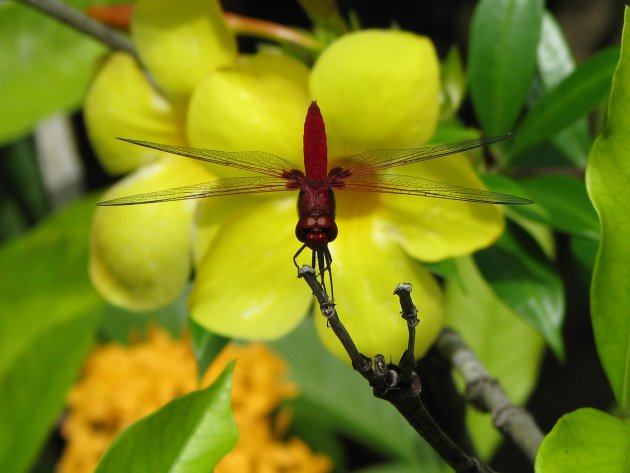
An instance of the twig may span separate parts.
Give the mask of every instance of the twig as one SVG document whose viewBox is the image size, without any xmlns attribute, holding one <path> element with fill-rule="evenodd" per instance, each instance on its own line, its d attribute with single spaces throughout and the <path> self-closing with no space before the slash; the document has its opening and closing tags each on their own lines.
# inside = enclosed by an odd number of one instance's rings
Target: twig
<svg viewBox="0 0 630 473">
<path fill-rule="evenodd" d="M 522 451 L 533 464 L 539 447 L 544 435 L 531 415 L 521 407 L 513 405 L 497 381 L 492 378 L 473 352 L 466 345 L 459 335 L 451 329 L 444 329 L 438 338 L 436 345 L 438 352 L 458 370 L 465 380 L 468 400 L 479 410 L 492 413 L 494 425 Z"/>
<path fill-rule="evenodd" d="M 372 367 L 372 361 L 359 352 L 347 331 L 339 319 L 334 304 L 328 297 L 318 280 L 313 269 L 308 266 L 302 266 L 298 271 L 298 277 L 304 278 L 318 300 L 322 314 L 326 317 L 331 327 L 343 345 L 351 359 L 353 368 L 365 378 L 373 389 L 374 395 L 391 403 L 405 418 L 409 423 L 457 473 L 489 473 L 493 471 L 488 467 L 481 465 L 479 461 L 468 455 L 446 435 L 427 410 L 420 396 L 421 384 L 418 376 L 412 369 L 403 376 L 403 369 L 397 365 L 387 364 L 383 355 L 376 355 Z M 411 285 L 399 285 L 395 292 L 400 297 L 403 317 L 408 321 L 410 342 L 401 363 L 407 364 L 409 355 L 413 356 L 413 342 L 417 323 L 416 310 L 410 298 Z"/>
<path fill-rule="evenodd" d="M 412 373 L 415 366 L 415 356 L 414 354 L 416 327 L 419 323 L 417 315 L 417 310 L 411 299 L 410 293 L 412 289 L 410 283 L 400 283 L 393 292 L 399 297 L 402 310 L 401 315 L 404 320 L 406 320 L 408 328 L 408 346 L 402 356 L 399 364 L 401 369 L 401 383 L 406 384 L 411 382 Z"/>
<path fill-rule="evenodd" d="M 77 30 L 89 35 L 116 50 L 122 50 L 132 55 L 138 60 L 137 53 L 131 41 L 123 35 L 77 10 L 69 6 L 58 0 L 16 0 L 19 2 L 41 11 L 48 15 L 69 25 Z"/>
<path fill-rule="evenodd" d="M 344 347 L 350 357 L 353 368 L 364 376 L 369 382 L 376 381 L 377 376 L 374 372 L 371 366 L 371 360 L 360 353 L 347 331 L 339 319 L 333 302 L 329 299 L 324 289 L 317 279 L 315 272 L 310 266 L 305 265 L 298 269 L 298 277 L 304 278 L 318 300 L 322 314 L 326 317 L 328 323 Z"/>
</svg>

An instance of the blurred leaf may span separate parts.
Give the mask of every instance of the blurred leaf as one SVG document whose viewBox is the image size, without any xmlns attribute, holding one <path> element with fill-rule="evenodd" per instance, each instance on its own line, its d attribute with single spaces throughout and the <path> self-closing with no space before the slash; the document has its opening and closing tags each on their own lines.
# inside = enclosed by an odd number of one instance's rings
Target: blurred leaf
<svg viewBox="0 0 630 473">
<path fill-rule="evenodd" d="M 190 333 L 193 352 L 197 365 L 197 369 L 198 379 L 201 380 L 207 369 L 215 358 L 230 340 L 230 339 L 213 333 L 209 331 L 189 317 L 188 320 L 188 326 Z"/>
<path fill-rule="evenodd" d="M 543 16 L 541 39 L 538 48 L 537 60 L 539 76 L 545 92 L 553 88 L 574 71 L 575 65 L 570 48 L 558 24 L 551 13 L 546 10 Z M 585 165 L 590 141 L 587 118 L 583 117 L 575 123 L 557 134 L 552 139 L 553 144 L 577 165 Z"/>
<path fill-rule="evenodd" d="M 99 328 L 99 336 L 106 341 L 114 341 L 121 344 L 127 344 L 145 336 L 150 328 L 156 326 L 164 328 L 175 338 L 180 338 L 185 330 L 188 319 L 187 302 L 190 288 L 186 288 L 174 302 L 167 306 L 159 309 L 143 312 L 134 312 L 108 304 L 104 310 L 105 314 Z"/>
<path fill-rule="evenodd" d="M 538 452 L 535 463 L 535 473 L 591 472 L 608 473 L 620 473 L 627 472 L 630 464 L 630 421 L 618 419 L 603 412 L 590 408 L 584 408 L 572 412 L 561 417 L 552 430 L 544 439 Z"/>
<path fill-rule="evenodd" d="M 452 281 L 448 281 L 446 287 L 446 314 L 445 325 L 455 328 L 488 369 L 492 377 L 498 380 L 512 401 L 517 404 L 524 403 L 536 384 L 538 372 L 544 349 L 543 338 L 506 305 L 483 279 L 471 256 L 456 260 L 460 277 L 465 283 L 464 288 Z M 493 426 L 491 416 L 469 410 L 468 423 L 474 443 L 484 459 L 488 457 L 501 439 L 500 435 Z"/>
<path fill-rule="evenodd" d="M 614 75 L 608 110 L 607 124 L 591 149 L 587 171 L 587 190 L 599 216 L 601 227 L 601 241 L 593 273 L 591 292 L 591 313 L 595 339 L 599 355 L 618 402 L 621 414 L 628 414 L 630 399 L 630 318 L 627 311 L 630 306 L 630 273 L 629 269 L 630 249 L 628 238 L 630 231 L 630 186 L 630 156 L 627 151 L 630 147 L 630 42 L 630 8 L 626 7 L 620 61 Z"/>
<path fill-rule="evenodd" d="M 348 365 L 341 362 L 324 349 L 316 334 L 311 320 L 306 320 L 287 336 L 270 344 L 271 348 L 277 351 L 290 366 L 290 378 L 300 385 L 301 402 L 310 404 L 309 411 L 316 416 L 315 422 L 324 423 L 332 428 L 364 443 L 382 453 L 410 461 L 414 460 L 426 445 L 393 406 L 373 396 L 372 391 L 367 382 Z"/>
<path fill-rule="evenodd" d="M 400 463 L 392 463 L 382 464 L 357 470 L 354 470 L 354 473 L 416 473 L 420 472 L 425 473 L 447 473 L 453 471 L 444 463 L 436 459 L 436 461 L 429 463 L 423 462 L 422 464 Z"/>
<path fill-rule="evenodd" d="M 32 9 L 14 2 L 0 2 L 0 97 L 3 109 L 0 115 L 0 143 L 11 141 L 26 133 L 41 119 L 59 110 L 70 111 L 79 107 L 95 65 L 95 59 L 106 51 L 102 45 L 67 26 Z M 80 10 L 93 3 L 116 3 L 111 0 L 67 0 L 63 2 Z"/>
<path fill-rule="evenodd" d="M 0 471 L 19 473 L 28 469 L 65 403 L 66 391 L 77 375 L 84 358 L 91 345 L 103 304 L 101 299 L 92 288 L 87 275 L 87 248 L 89 223 L 96 202 L 96 198 L 89 198 L 47 219 L 32 232 L 0 248 L 0 326 L 0 443 Z"/>
<path fill-rule="evenodd" d="M 548 90 L 553 88 L 574 71 L 575 65 L 573 57 L 570 48 L 560 27 L 551 13 L 545 9 L 543 16 L 541 35 L 537 51 L 537 60 L 538 72 L 544 89 Z"/>
<path fill-rule="evenodd" d="M 232 362 L 210 387 L 175 399 L 159 410 L 133 424 L 119 435 L 104 455 L 96 468 L 97 473 L 116 472 L 152 473 L 157 472 L 191 472 L 213 471 L 216 465 L 236 444 L 238 437 L 237 428 L 231 408 L 230 395 L 233 367 Z"/>
<path fill-rule="evenodd" d="M 527 192 L 519 182 L 505 175 L 491 174 L 482 174 L 480 175 L 485 185 L 495 192 L 505 193 L 533 200 L 533 197 L 527 194 Z M 529 205 L 505 206 L 504 208 L 506 212 L 516 212 L 528 218 L 539 220 L 543 220 L 546 216 L 546 212 L 539 206 L 535 205 L 536 201 L 534 199 L 534 203 Z"/>
<path fill-rule="evenodd" d="M 608 97 L 612 75 L 619 56 L 619 48 L 610 48 L 596 54 L 579 66 L 574 72 L 538 101 L 526 115 L 518 128 L 516 137 L 509 152 L 511 156 L 515 156 L 544 142 L 592 110 Z"/>
<path fill-rule="evenodd" d="M 26 220 L 32 224 L 38 221 L 46 215 L 50 207 L 40 172 L 39 164 L 37 160 L 34 142 L 32 138 L 26 138 L 13 143 L 0 149 L 0 185 L 18 202 Z"/>
<path fill-rule="evenodd" d="M 543 336 L 558 358 L 562 359 L 564 355 L 561 329 L 564 317 L 564 293 L 562 281 L 549 262 L 530 236 L 514 224 L 508 224 L 506 230 L 497 243 L 491 247 L 478 252 L 474 256 L 484 278 L 490 285 L 498 297 L 509 307 L 529 323 Z"/>
<path fill-rule="evenodd" d="M 542 212 L 537 214 L 536 218 L 543 216 L 540 221 L 544 222 L 559 231 L 571 234 L 580 235 L 594 239 L 599 238 L 599 221 L 586 192 L 585 184 L 582 180 L 568 176 L 554 175 L 549 175 L 520 180 L 520 185 L 525 189 L 528 196 L 533 199 Z"/>
<path fill-rule="evenodd" d="M 348 31 L 348 26 L 340 13 L 338 4 L 336 0 L 298 0 L 298 2 L 311 20 L 318 29 L 328 31 L 334 33 L 335 35 L 342 34 Z"/>
<path fill-rule="evenodd" d="M 457 48 L 454 45 L 449 51 L 445 60 L 440 66 L 441 86 L 440 121 L 446 120 L 452 117 L 456 114 L 460 107 L 466 92 L 466 79 L 461 56 Z"/>
<path fill-rule="evenodd" d="M 555 258 L 555 242 L 553 232 L 546 224 L 548 220 L 548 212 L 534 201 L 534 205 L 505 206 L 504 211 L 507 217 L 523 228 L 537 243 L 547 257 L 551 259 Z M 485 184 L 493 191 L 510 194 L 523 197 L 532 198 L 520 184 L 520 183 L 504 175 L 486 174 L 482 174 L 481 177 Z"/>
<path fill-rule="evenodd" d="M 453 279 L 451 278 L 459 279 L 459 275 L 456 264 L 455 259 L 450 258 L 441 261 L 432 263 L 430 262 L 422 262 L 422 266 L 434 274 L 445 279 Z"/>
<path fill-rule="evenodd" d="M 435 144 L 441 144 L 462 141 L 479 138 L 481 134 L 479 130 L 471 128 L 465 128 L 458 124 L 454 125 L 441 123 L 443 124 L 439 124 L 433 137 L 431 138 L 430 143 Z"/>
<path fill-rule="evenodd" d="M 296 436 L 303 440 L 314 452 L 325 454 L 330 458 L 334 467 L 333 473 L 346 473 L 347 453 L 350 453 L 345 443 L 339 438 L 331 427 L 329 422 L 318 422 L 318 411 L 313 412 L 314 406 L 308 402 L 303 402 L 302 398 L 298 398 L 291 400 L 288 407 L 292 415 L 289 436 Z"/>
<path fill-rule="evenodd" d="M 570 239 L 570 245 L 571 251 L 577 261 L 579 274 L 586 287 L 590 286 L 593 269 L 595 262 L 599 244 L 599 238 L 595 239 L 579 236 L 572 236 Z"/>
<path fill-rule="evenodd" d="M 504 134 L 512 129 L 519 115 L 534 76 L 536 61 L 536 52 L 540 37 L 544 2 L 540 0 L 481 0 L 476 7 L 471 26 L 469 58 L 469 78 L 471 97 L 479 120 L 486 135 Z"/>
</svg>

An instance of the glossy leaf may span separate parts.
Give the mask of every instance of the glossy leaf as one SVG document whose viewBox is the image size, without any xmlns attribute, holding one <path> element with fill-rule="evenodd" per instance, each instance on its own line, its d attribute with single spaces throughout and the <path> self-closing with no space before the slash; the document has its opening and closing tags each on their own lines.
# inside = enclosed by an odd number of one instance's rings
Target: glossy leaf
<svg viewBox="0 0 630 473">
<path fill-rule="evenodd" d="M 520 185 L 542 210 L 538 216 L 543 215 L 542 221 L 558 231 L 597 239 L 599 234 L 599 223 L 595 212 L 586 192 L 584 182 L 580 179 L 557 175 L 547 175 L 521 180 Z"/>
<path fill-rule="evenodd" d="M 146 472 L 189 472 L 212 471 L 218 462 L 236 445 L 238 434 L 230 403 L 230 390 L 232 378 L 233 364 L 230 364 L 210 387 L 175 399 L 156 412 L 142 419 L 129 427 L 117 438 L 104 455 L 95 471 L 99 473 L 130 471 L 139 473 Z"/>
<path fill-rule="evenodd" d="M 27 470 L 63 407 L 67 389 L 74 380 L 91 344 L 102 307 L 102 301 L 90 285 L 87 275 L 87 245 L 89 221 L 95 205 L 95 199 L 88 199 L 48 219 L 29 234 L 0 248 L 0 371 L 0 471 L 20 473 Z"/>
<path fill-rule="evenodd" d="M 511 131 L 519 115 L 534 76 L 536 61 L 536 52 L 540 37 L 544 2 L 540 0 L 481 0 L 476 7 L 471 26 L 469 58 L 469 78 L 471 95 L 476 112 L 485 134 L 496 135 Z"/>
<path fill-rule="evenodd" d="M 564 293 L 562 281 L 540 249 L 529 235 L 512 223 L 496 244 L 475 254 L 475 259 L 481 272 L 497 295 L 504 303 L 528 322 L 542 335 L 558 357 L 563 359 L 564 353 L 561 330 L 564 317 Z"/>
<path fill-rule="evenodd" d="M 606 413 L 590 408 L 583 408 L 563 416 L 545 438 L 539 449 L 535 463 L 535 473 L 567 473 L 590 472 L 613 473 L 628 473 L 630 464 L 630 421 L 618 419 Z"/>
<path fill-rule="evenodd" d="M 448 281 L 446 288 L 446 324 L 458 330 L 465 341 L 477 355 L 489 371 L 491 376 L 499 381 L 513 403 L 523 404 L 536 384 L 538 372 L 544 349 L 544 341 L 536 331 L 509 308 L 507 304 L 501 300 L 481 275 L 472 258 L 466 257 L 455 260 L 462 284 L 457 281 Z M 469 410 L 468 424 L 477 449 L 487 459 L 500 440 L 500 435 L 492 425 L 490 415 Z"/>
<path fill-rule="evenodd" d="M 376 450 L 388 455 L 411 461 L 417 456 L 419 439 L 416 434 L 393 406 L 374 397 L 368 383 L 347 364 L 340 361 L 323 348 L 317 337 L 311 320 L 306 320 L 287 336 L 269 345 L 286 360 L 290 368 L 290 376 L 300 387 L 301 401 L 310 404 L 318 422 L 325 422 L 333 428 L 363 442 Z M 343 322 L 343 313 L 339 313 L 340 317 Z M 318 313 L 315 317 L 323 317 Z"/>
<path fill-rule="evenodd" d="M 600 104 L 608 97 L 612 75 L 619 56 L 619 49 L 611 48 L 598 53 L 582 64 L 569 76 L 536 103 L 525 117 L 517 130 L 517 135 L 509 152 L 512 157 L 543 143 L 555 134 L 561 131 Z"/>
<path fill-rule="evenodd" d="M 630 136 L 627 131 L 630 127 L 630 9 L 625 7 L 625 22 L 620 60 L 613 79 L 606 126 L 603 132 L 597 139 L 590 153 L 587 171 L 587 190 L 600 219 L 601 229 L 601 242 L 594 269 L 591 290 L 591 314 L 596 344 L 600 358 L 622 413 L 628 413 L 630 401 L 630 320 L 627 309 L 630 305 L 630 273 L 628 263 L 630 259 L 630 248 L 628 244 L 630 204 L 630 154 Z"/>
<path fill-rule="evenodd" d="M 544 11 L 541 36 L 537 54 L 538 74 L 545 94 L 575 70 L 575 63 L 568 43 L 559 25 L 550 12 Z M 584 117 L 561 132 L 552 137 L 553 144 L 576 165 L 585 165 L 590 142 L 587 119 Z"/>
<path fill-rule="evenodd" d="M 57 111 L 72 111 L 79 105 L 93 71 L 95 58 L 105 52 L 105 48 L 94 40 L 77 32 L 71 28 L 32 9 L 14 2 L 0 2 L 0 102 L 3 110 L 0 116 L 0 143 L 4 143 L 29 132 L 36 122 Z M 90 0 L 69 0 L 64 3 L 81 10 L 94 2 Z M 108 0 L 99 3 L 114 3 Z"/>
</svg>

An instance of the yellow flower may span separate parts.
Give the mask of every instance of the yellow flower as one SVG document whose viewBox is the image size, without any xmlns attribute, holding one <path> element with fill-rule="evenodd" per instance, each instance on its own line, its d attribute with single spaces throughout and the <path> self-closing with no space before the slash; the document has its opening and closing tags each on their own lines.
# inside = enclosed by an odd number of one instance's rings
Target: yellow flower
<svg viewBox="0 0 630 473">
<path fill-rule="evenodd" d="M 180 99 L 169 102 L 176 112 L 157 114 L 150 109 L 122 120 L 121 128 L 99 122 L 115 118 L 98 114 L 99 107 L 106 107 L 108 94 L 117 94 L 110 81 L 96 79 L 90 94 L 102 98 L 90 101 L 92 122 L 87 121 L 95 144 L 107 141 L 99 130 L 106 130 L 110 137 L 119 136 L 178 144 L 181 135 L 188 146 L 231 151 L 262 151 L 279 155 L 302 168 L 302 126 L 309 101 L 317 100 L 325 119 L 329 142 L 329 167 L 342 156 L 376 148 L 403 148 L 419 146 L 433 135 L 438 119 L 439 72 L 436 54 L 430 39 L 401 31 L 368 30 L 345 35 L 326 48 L 311 70 L 285 55 L 265 53 L 236 59 L 232 65 L 212 66 L 193 81 L 181 79 L 191 89 L 183 111 Z M 191 248 L 196 277 L 189 304 L 192 317 L 212 332 L 240 338 L 270 339 L 282 336 L 296 326 L 307 312 L 312 298 L 304 283 L 298 280 L 291 259 L 299 245 L 294 236 L 296 193 L 228 197 L 98 210 L 92 235 L 91 275 L 96 287 L 110 300 L 132 309 L 162 306 L 184 287 Z M 421 320 L 416 345 L 418 357 L 428 349 L 442 325 L 442 294 L 433 277 L 414 260 L 431 261 L 468 254 L 493 242 L 504 228 L 500 211 L 492 206 L 407 196 L 337 192 L 339 237 L 330 245 L 337 309 L 360 350 L 369 357 L 380 352 L 397 360 L 406 346 L 407 328 L 398 315 L 400 309 L 391 293 L 398 281 L 412 282 Z M 115 196 L 143 192 L 148 186 L 161 189 L 208 180 L 210 173 L 221 177 L 243 175 L 239 170 L 214 165 L 211 171 L 198 165 L 197 180 L 190 177 L 194 171 L 174 171 L 177 160 L 161 160 L 157 171 L 143 177 L 144 167 L 125 180 L 124 188 L 115 190 Z M 395 172 L 471 187 L 483 186 L 464 155 L 445 158 Z M 174 74 L 181 69 L 177 53 L 163 56 L 153 48 L 151 67 Z M 317 315 L 318 330 L 327 347 L 346 358 L 323 318 Z M 143 19 L 141 8 L 134 22 L 156 22 L 152 41 L 159 45 L 160 22 L 151 17 Z M 164 139 L 155 139 L 156 119 L 169 131 L 174 125 L 181 133 L 170 132 Z M 174 49 L 178 36 L 167 31 L 169 49 Z M 123 149 L 111 150 L 114 155 L 102 159 L 117 162 Z M 141 132 L 142 120 L 148 115 L 151 128 Z M 123 131 L 128 122 L 133 122 L 134 137 Z M 188 34 L 180 48 L 191 47 Z M 133 37 L 139 43 L 147 39 L 141 35 Z M 140 152 L 123 143 L 131 154 Z M 156 74 L 158 84 L 167 83 Z M 221 24 L 216 18 L 206 24 Z"/>
<path fill-rule="evenodd" d="M 85 364 L 83 377 L 70 393 L 68 404 L 69 411 L 61 429 L 67 443 L 58 467 L 59 473 L 86 473 L 94 471 L 96 464 L 109 445 L 122 430 L 135 421 L 155 411 L 174 398 L 197 388 L 195 362 L 188 343 L 184 340 L 173 340 L 164 330 L 152 329 L 147 341 L 127 347 L 115 344 L 108 344 L 96 349 Z M 283 361 L 262 345 L 238 346 L 228 345 L 215 360 L 204 376 L 201 386 L 205 387 L 212 383 L 230 361 L 237 358 L 232 387 L 232 404 L 239 431 L 239 440 L 236 446 L 216 467 L 216 473 L 267 472 L 327 472 L 331 470 L 331 464 L 327 457 L 314 453 L 298 438 L 283 439 L 285 433 L 276 420 L 283 420 L 281 416 L 274 419 L 274 412 L 282 401 L 297 394 L 296 387 L 285 380 L 287 368 Z"/>
</svg>

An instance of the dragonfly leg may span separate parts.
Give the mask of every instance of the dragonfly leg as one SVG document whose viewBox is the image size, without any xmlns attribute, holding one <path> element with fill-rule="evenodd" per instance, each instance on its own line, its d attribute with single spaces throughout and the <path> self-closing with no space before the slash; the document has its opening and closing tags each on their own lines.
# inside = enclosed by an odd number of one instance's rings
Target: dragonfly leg
<svg viewBox="0 0 630 473">
<path fill-rule="evenodd" d="M 313 259 L 314 265 L 317 264 L 318 274 L 321 284 L 323 288 L 326 293 L 326 273 L 328 273 L 330 285 L 330 295 L 331 301 L 334 301 L 334 297 L 331 266 L 332 260 L 331 255 L 327 247 L 318 251 L 313 251 Z"/>
<path fill-rule="evenodd" d="M 299 266 L 297 262 L 297 258 L 302 252 L 306 247 L 306 244 L 303 244 L 295 254 L 294 253 L 293 260 L 294 264 L 299 270 Z"/>
<path fill-rule="evenodd" d="M 324 247 L 323 253 L 325 260 L 325 266 L 324 271 L 327 271 L 329 275 L 330 286 L 331 294 L 331 299 L 334 303 L 334 292 L 332 274 L 332 256 L 327 246 L 325 249 Z"/>
</svg>

